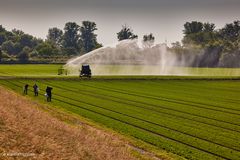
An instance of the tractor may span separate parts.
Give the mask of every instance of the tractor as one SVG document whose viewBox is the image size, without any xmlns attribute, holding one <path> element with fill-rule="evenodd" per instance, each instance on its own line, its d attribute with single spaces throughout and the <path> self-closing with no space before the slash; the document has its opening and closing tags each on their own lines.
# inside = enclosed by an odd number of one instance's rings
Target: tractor
<svg viewBox="0 0 240 160">
<path fill-rule="evenodd" d="M 88 64 L 84 64 L 83 66 L 82 64 L 82 67 L 80 71 L 80 75 L 79 75 L 82 79 L 82 77 L 86 77 L 91 78 L 91 70 L 89 65 Z"/>
</svg>

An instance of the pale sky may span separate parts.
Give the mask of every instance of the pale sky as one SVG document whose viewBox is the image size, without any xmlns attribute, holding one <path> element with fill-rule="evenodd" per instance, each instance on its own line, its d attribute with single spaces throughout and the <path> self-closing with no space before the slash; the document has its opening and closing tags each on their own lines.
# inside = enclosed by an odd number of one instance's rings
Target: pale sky
<svg viewBox="0 0 240 160">
<path fill-rule="evenodd" d="M 217 28 L 223 27 L 226 23 L 230 23 L 236 20 L 240 20 L 240 0 L 0 0 L 0 23 L 9 30 L 16 28 L 33 35 L 45 39 L 49 28 L 56 27 L 63 29 L 66 22 L 76 22 L 80 25 L 83 20 L 88 20 L 96 22 L 98 30 L 96 33 L 98 34 L 97 40 L 105 45 L 117 42 L 117 37 L 116 33 L 120 31 L 122 25 L 127 24 L 133 29 L 134 33 L 138 35 L 141 40 L 143 35 L 144 34 L 153 33 L 156 38 L 156 43 L 163 43 L 166 39 L 169 45 L 172 42 L 181 40 L 183 36 L 182 31 L 184 22 L 195 20 L 205 22 L 211 22 L 216 24 Z"/>
</svg>

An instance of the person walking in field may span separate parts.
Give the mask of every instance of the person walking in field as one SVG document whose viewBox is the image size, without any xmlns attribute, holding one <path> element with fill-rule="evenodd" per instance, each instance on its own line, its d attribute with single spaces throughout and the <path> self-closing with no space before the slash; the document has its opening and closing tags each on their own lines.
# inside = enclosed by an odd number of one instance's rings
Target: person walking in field
<svg viewBox="0 0 240 160">
<path fill-rule="evenodd" d="M 48 86 L 47 85 L 46 91 L 47 101 L 50 102 L 51 102 L 52 94 L 52 89 L 54 88 L 52 88 Z"/>
<path fill-rule="evenodd" d="M 35 83 L 33 87 L 34 91 L 34 95 L 37 96 L 38 96 L 39 88 L 36 83 Z"/>
<path fill-rule="evenodd" d="M 24 94 L 27 95 L 28 91 L 28 89 L 29 85 L 27 83 L 24 87 Z"/>
</svg>

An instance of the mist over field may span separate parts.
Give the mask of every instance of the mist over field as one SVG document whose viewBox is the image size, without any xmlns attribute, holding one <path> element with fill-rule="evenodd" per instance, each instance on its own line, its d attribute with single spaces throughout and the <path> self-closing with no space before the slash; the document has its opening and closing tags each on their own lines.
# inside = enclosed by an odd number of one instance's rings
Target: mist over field
<svg viewBox="0 0 240 160">
<path fill-rule="evenodd" d="M 186 48 L 180 52 L 175 48 L 170 48 L 165 44 L 153 44 L 149 45 L 149 43 L 135 39 L 136 40 L 123 40 L 115 44 L 109 45 L 95 50 L 86 54 L 71 59 L 66 63 L 65 68 L 69 70 L 70 73 L 74 74 L 78 74 L 78 69 L 79 71 L 81 65 L 86 64 L 90 64 L 93 70 L 95 75 L 194 75 L 194 73 L 188 70 L 184 69 L 184 67 L 204 68 L 209 67 L 221 67 L 225 62 L 223 57 L 219 61 L 221 54 L 222 48 L 218 47 L 214 47 L 206 49 L 202 48 L 192 48 L 190 47 Z M 229 67 L 238 66 L 238 52 L 233 59 L 229 59 L 232 63 L 227 65 Z M 230 56 L 234 53 L 229 53 Z"/>
</svg>

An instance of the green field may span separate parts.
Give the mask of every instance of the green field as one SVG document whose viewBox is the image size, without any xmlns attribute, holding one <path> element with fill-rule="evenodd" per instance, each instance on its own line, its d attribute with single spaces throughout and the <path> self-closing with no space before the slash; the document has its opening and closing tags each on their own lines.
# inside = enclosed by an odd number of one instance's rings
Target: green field
<svg viewBox="0 0 240 160">
<path fill-rule="evenodd" d="M 26 65 L 19 64 L 21 65 L 0 65 L 0 76 L 9 76 L 26 77 L 50 77 L 57 76 L 58 70 L 61 66 L 62 65 L 47 65 L 43 64 L 35 65 L 30 64 Z"/>
<path fill-rule="evenodd" d="M 30 64 L 26 65 L 0 65 L 0 76 L 4 76 L 25 77 L 61 77 L 75 77 L 79 75 L 78 71 L 80 67 L 72 70 L 69 70 L 69 75 L 67 76 L 58 76 L 58 69 L 63 65 L 53 65 L 55 64 L 49 65 L 41 64 L 35 65 Z M 168 69 L 165 70 L 169 73 L 168 74 L 164 74 L 164 70 L 163 73 L 165 76 L 169 76 L 173 75 L 181 77 L 182 76 L 188 77 L 190 76 L 199 77 L 197 76 L 203 77 L 207 76 L 207 77 L 211 76 L 212 77 L 240 77 L 240 68 L 201 68 L 179 67 L 172 67 Z M 153 76 L 157 76 L 159 75 L 154 75 L 155 72 L 150 72 L 158 67 L 154 66 L 144 66 L 144 70 L 142 65 L 91 65 L 91 67 L 93 75 L 97 75 L 95 74 L 98 73 L 97 77 L 98 76 L 104 75 L 104 73 L 107 75 L 120 75 L 133 76 L 131 75 L 127 74 L 132 72 L 136 73 L 135 77 L 139 77 L 138 75 L 142 76 L 141 71 L 145 73 L 149 73 L 149 75 Z M 159 70 L 161 70 L 159 67 L 158 71 Z M 147 78 L 146 76 L 143 78 Z"/>
<path fill-rule="evenodd" d="M 0 72 L 4 70 L 12 75 L 18 76 L 17 78 L 7 78 L 0 80 L 0 84 L 12 89 L 21 94 L 25 83 L 30 84 L 30 91 L 36 81 L 40 87 L 40 97 L 34 97 L 32 92 L 28 93 L 30 97 L 41 102 L 46 103 L 44 95 L 46 86 L 53 86 L 53 98 L 51 106 L 62 109 L 70 113 L 80 115 L 123 134 L 137 139 L 161 149 L 177 154 L 186 158 L 196 160 L 219 159 L 240 160 L 240 80 L 211 80 L 203 79 L 199 80 L 187 79 L 179 77 L 168 77 L 168 80 L 160 77 L 150 78 L 146 76 L 131 78 L 131 76 L 105 77 L 99 77 L 91 79 L 78 80 L 77 78 L 61 79 L 62 78 L 54 79 L 42 79 L 40 78 L 44 71 L 53 77 L 54 67 L 60 67 L 51 65 L 49 71 L 41 69 L 42 73 L 39 73 L 39 78 L 26 79 L 19 76 L 18 71 L 28 69 L 17 66 L 15 70 L 9 68 L 0 66 Z M 26 75 L 30 76 L 35 70 L 31 69 Z M 33 65 L 31 68 L 37 67 Z"/>
</svg>

